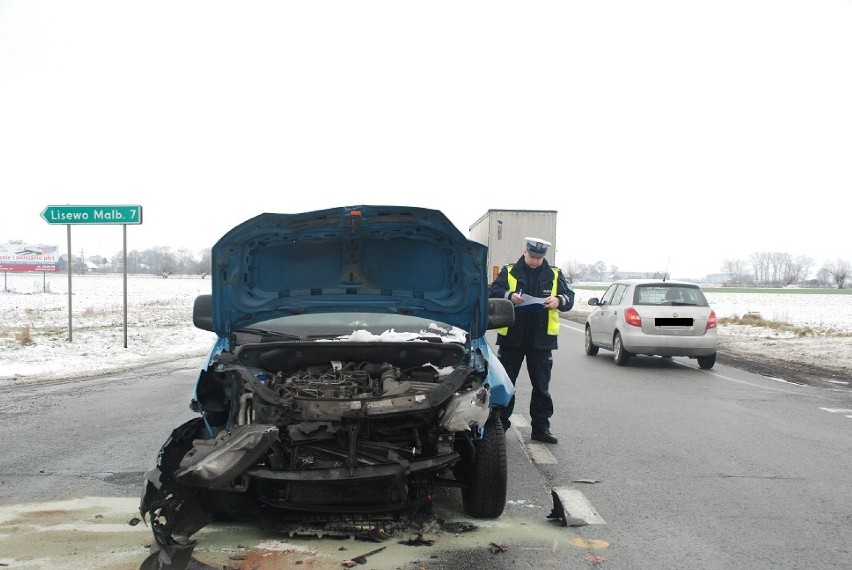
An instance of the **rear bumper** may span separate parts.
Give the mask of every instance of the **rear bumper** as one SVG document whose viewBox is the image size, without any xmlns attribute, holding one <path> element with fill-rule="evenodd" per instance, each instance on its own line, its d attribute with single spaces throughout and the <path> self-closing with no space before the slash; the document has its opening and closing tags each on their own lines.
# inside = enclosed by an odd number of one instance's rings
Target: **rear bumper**
<svg viewBox="0 0 852 570">
<path fill-rule="evenodd" d="M 629 352 L 635 354 L 666 356 L 681 356 L 690 357 L 707 356 L 717 353 L 718 339 L 715 329 L 711 329 L 708 333 L 700 336 L 670 335 L 650 335 L 637 331 L 632 333 L 627 329 L 622 332 L 622 340 L 624 348 Z"/>
</svg>

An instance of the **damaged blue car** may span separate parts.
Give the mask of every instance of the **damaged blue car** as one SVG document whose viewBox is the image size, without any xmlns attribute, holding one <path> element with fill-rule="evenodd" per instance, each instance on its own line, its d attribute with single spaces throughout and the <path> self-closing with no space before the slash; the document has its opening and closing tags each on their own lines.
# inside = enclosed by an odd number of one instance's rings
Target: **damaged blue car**
<svg viewBox="0 0 852 570">
<path fill-rule="evenodd" d="M 486 331 L 512 324 L 514 315 L 510 301 L 488 298 L 485 246 L 466 238 L 440 211 L 414 207 L 365 205 L 291 214 L 263 213 L 231 229 L 212 248 L 212 293 L 195 299 L 193 324 L 218 336 L 200 373 L 190 406 L 199 416 L 173 430 L 145 478 L 140 512 L 152 527 L 155 543 L 143 568 L 185 568 L 195 543 L 191 535 L 220 518 L 299 520 L 400 513 L 427 507 L 438 485 L 459 488 L 465 513 L 474 518 L 500 517 L 506 502 L 507 471 L 505 437 L 498 412 L 511 398 L 515 390 L 485 338 Z"/>
</svg>

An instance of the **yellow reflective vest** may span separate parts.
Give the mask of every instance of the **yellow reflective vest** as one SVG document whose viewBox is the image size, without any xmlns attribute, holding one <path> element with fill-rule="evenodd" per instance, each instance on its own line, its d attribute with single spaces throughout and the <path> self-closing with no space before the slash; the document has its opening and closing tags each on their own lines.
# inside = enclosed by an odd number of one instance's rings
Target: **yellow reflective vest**
<svg viewBox="0 0 852 570">
<path fill-rule="evenodd" d="M 555 336 L 558 335 L 560 327 L 558 309 L 549 310 L 547 334 Z M 508 291 L 514 291 L 517 287 L 517 280 L 511 272 L 513 265 L 508 265 L 507 268 Z M 558 284 L 558 270 L 555 268 L 551 268 L 553 275 L 553 282 L 551 290 L 551 295 L 556 296 Z M 499 335 L 504 335 L 508 334 L 508 327 L 504 327 L 496 330 Z"/>
</svg>

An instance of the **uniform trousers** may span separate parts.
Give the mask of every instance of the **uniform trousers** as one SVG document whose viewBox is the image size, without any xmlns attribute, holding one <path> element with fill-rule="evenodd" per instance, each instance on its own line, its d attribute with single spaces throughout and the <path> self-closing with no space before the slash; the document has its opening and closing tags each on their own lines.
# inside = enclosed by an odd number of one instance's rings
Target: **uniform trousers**
<svg viewBox="0 0 852 570">
<path fill-rule="evenodd" d="M 524 359 L 525 360 L 532 387 L 529 410 L 533 432 L 547 432 L 550 428 L 550 419 L 554 411 L 552 398 L 549 391 L 549 387 L 553 365 L 552 350 L 544 350 L 529 348 L 499 346 L 498 358 L 515 386 Z M 505 430 L 511 425 L 510 418 L 514 408 L 515 400 L 514 394 L 509 403 L 501 412 L 501 420 Z"/>
</svg>

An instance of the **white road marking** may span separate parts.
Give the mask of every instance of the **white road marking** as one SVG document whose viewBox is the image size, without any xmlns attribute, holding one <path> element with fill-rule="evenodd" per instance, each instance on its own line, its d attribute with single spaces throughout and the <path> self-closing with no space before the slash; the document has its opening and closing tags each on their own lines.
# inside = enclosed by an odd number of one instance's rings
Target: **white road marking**
<svg viewBox="0 0 852 570">
<path fill-rule="evenodd" d="M 529 443 L 525 443 L 519 430 L 515 429 L 518 438 L 526 452 L 529 459 L 533 462 L 539 464 L 559 464 L 556 459 L 544 444 Z M 524 416 L 517 414 L 513 414 L 510 418 L 511 424 L 513 428 L 530 428 L 531 426 Z"/>
<path fill-rule="evenodd" d="M 725 376 L 717 372 L 710 370 L 703 371 L 703 372 L 724 380 L 731 382 L 769 390 L 790 394 L 798 394 L 799 392 L 790 391 L 770 386 L 765 386 L 751 382 L 740 380 Z M 698 370 L 700 368 L 696 365 L 691 365 L 685 362 L 674 360 L 672 361 L 680 366 Z M 579 329 L 564 323 L 560 325 L 575 332 L 584 333 L 584 329 Z M 804 386 L 800 384 L 791 383 L 780 379 L 762 376 L 764 378 L 780 381 L 795 386 L 800 386 L 804 388 L 808 388 L 808 386 Z"/>
<path fill-rule="evenodd" d="M 799 394 L 800 392 L 783 389 L 771 386 L 767 386 L 751 382 L 728 377 L 713 370 L 704 370 L 703 372 L 723 380 L 739 384 L 787 394 Z M 809 386 L 788 382 L 782 379 L 766 376 L 760 376 L 760 377 L 784 383 L 791 386 L 798 386 L 804 388 L 810 388 Z M 700 370 L 698 366 L 694 366 L 684 362 L 680 362 L 675 360 L 674 363 L 684 367 Z"/>
<path fill-rule="evenodd" d="M 509 433 L 514 433 L 521 445 L 522 449 L 532 463 L 541 464 L 559 464 L 556 459 L 544 444 L 526 443 L 518 427 L 530 427 L 529 422 L 522 416 L 514 414 L 511 417 L 512 428 Z"/>
<path fill-rule="evenodd" d="M 558 461 L 544 444 L 539 444 L 529 443 L 527 446 L 531 460 L 538 464 L 558 464 Z"/>
<path fill-rule="evenodd" d="M 556 487 L 552 490 L 557 494 L 566 514 L 585 521 L 589 524 L 606 525 L 604 519 L 599 515 L 590 502 L 581 491 L 567 487 Z M 519 429 L 513 429 L 525 453 L 531 461 L 537 464 L 558 464 L 557 460 L 545 444 L 525 443 Z M 510 417 L 513 428 L 522 427 L 528 428 L 530 425 L 526 418 L 518 414 L 514 414 Z"/>
<path fill-rule="evenodd" d="M 835 408 L 831 408 L 821 407 L 818 409 L 832 413 L 851 414 L 852 414 L 852 409 Z"/>
<path fill-rule="evenodd" d="M 566 514 L 574 518 L 582 519 L 589 524 L 594 524 L 605 525 L 606 523 L 581 491 L 567 487 L 557 487 L 552 490 L 557 494 Z"/>
<path fill-rule="evenodd" d="M 527 428 L 531 427 L 530 423 L 526 419 L 524 416 L 517 414 L 511 414 L 510 421 L 513 426 Z"/>
<path fill-rule="evenodd" d="M 764 386 L 751 382 L 735 379 L 721 374 L 717 372 L 708 370 L 704 372 L 723 380 L 744 385 L 790 394 L 797 394 L 798 392 L 791 391 L 769 386 Z M 787 381 L 781 378 L 777 378 L 768 376 L 761 376 L 761 377 L 780 382 L 793 386 L 799 386 L 803 388 L 811 388 L 808 386 Z M 820 409 L 834 413 L 850 414 L 845 417 L 852 419 L 852 410 L 848 409 L 842 409 L 820 408 Z M 678 365 L 689 368 L 698 369 L 698 367 L 684 362 L 674 361 Z M 577 332 L 584 332 L 569 325 L 562 324 L 564 327 Z M 848 382 L 829 380 L 831 383 L 848 385 Z"/>
</svg>

